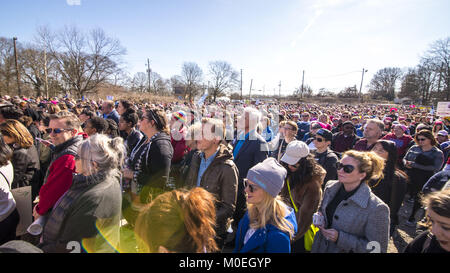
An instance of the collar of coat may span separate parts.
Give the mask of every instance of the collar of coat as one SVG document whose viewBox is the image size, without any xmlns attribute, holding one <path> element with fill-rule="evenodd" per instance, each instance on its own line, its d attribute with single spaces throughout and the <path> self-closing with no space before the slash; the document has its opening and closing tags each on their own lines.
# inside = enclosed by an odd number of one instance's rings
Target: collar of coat
<svg viewBox="0 0 450 273">
<path fill-rule="evenodd" d="M 220 162 L 228 160 L 233 160 L 233 156 L 229 148 L 225 145 L 221 143 L 220 145 L 219 143 L 219 148 L 217 152 L 216 156 L 212 162 L 211 163 L 212 166 L 215 162 Z M 199 161 L 200 159 L 201 161 L 201 156 L 202 152 L 201 151 L 197 151 L 196 153 Z"/>
<path fill-rule="evenodd" d="M 369 186 L 364 182 L 362 182 L 358 189 L 352 196 L 347 199 L 347 201 L 351 201 L 356 204 L 362 208 L 367 208 L 369 201 L 370 195 L 370 191 L 371 193 Z M 328 204 L 330 202 L 337 193 L 342 185 L 344 184 L 340 183 L 342 182 L 336 181 L 336 183 L 332 184 L 328 190 L 330 191 L 330 197 L 332 197 L 328 200 Z"/>
</svg>

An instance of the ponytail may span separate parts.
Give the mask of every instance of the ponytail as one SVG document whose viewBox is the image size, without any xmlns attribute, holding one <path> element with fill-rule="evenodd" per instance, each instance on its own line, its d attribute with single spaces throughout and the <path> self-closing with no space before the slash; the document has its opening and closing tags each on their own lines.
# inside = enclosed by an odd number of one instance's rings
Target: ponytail
<svg viewBox="0 0 450 273">
<path fill-rule="evenodd" d="M 146 252 L 158 252 L 160 245 L 171 251 L 183 253 L 195 252 L 200 253 L 205 251 L 209 252 L 213 252 L 218 250 L 215 240 L 215 199 L 213 195 L 202 188 L 195 188 L 190 191 L 182 190 L 175 190 L 159 195 L 149 204 L 144 207 L 137 220 L 135 226 L 136 238 L 141 251 Z"/>
<path fill-rule="evenodd" d="M 117 166 L 121 169 L 124 159 L 126 151 L 125 152 L 126 147 L 124 146 L 124 142 L 122 138 L 120 137 L 116 137 L 111 139 L 108 141 L 108 146 L 111 150 L 111 157 L 112 155 L 114 157 L 114 161 L 117 162 Z"/>
<path fill-rule="evenodd" d="M 196 252 L 203 252 L 204 248 L 208 252 L 212 252 L 217 251 L 217 246 L 214 239 L 215 235 L 215 223 L 216 217 L 214 199 L 215 199 L 212 194 L 202 188 L 198 187 L 193 189 L 184 197 L 182 205 L 186 228 L 189 234 L 193 239 L 197 248 Z"/>
</svg>

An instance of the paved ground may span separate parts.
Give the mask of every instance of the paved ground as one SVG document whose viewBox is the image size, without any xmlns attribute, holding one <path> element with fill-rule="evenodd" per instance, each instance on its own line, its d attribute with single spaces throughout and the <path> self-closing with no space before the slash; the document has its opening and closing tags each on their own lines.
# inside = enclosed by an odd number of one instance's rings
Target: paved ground
<svg viewBox="0 0 450 273">
<path fill-rule="evenodd" d="M 402 206 L 399 211 L 399 220 L 400 224 L 393 236 L 391 237 L 388 248 L 388 253 L 401 253 L 407 245 L 416 235 L 416 227 L 411 227 L 404 225 L 411 212 L 413 204 L 406 201 L 407 199 L 406 197 Z M 422 218 L 424 214 L 424 210 L 420 209 L 416 214 L 416 219 Z"/>
</svg>

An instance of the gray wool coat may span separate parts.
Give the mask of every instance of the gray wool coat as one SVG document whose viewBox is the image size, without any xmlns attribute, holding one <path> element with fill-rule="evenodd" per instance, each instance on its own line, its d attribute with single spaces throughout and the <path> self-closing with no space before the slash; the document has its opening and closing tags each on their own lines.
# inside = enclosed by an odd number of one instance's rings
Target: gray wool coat
<svg viewBox="0 0 450 273">
<path fill-rule="evenodd" d="M 343 201 L 337 206 L 330 229 L 334 229 L 339 232 L 338 239 L 335 243 L 329 241 L 323 236 L 320 230 L 315 235 L 311 253 L 347 253 L 351 252 L 358 253 L 365 253 L 376 252 L 387 253 L 389 239 L 390 215 L 389 208 L 383 201 L 373 194 L 367 184 L 363 183 L 355 193 L 349 198 Z M 326 211 L 327 206 L 334 198 L 342 184 L 340 181 L 329 181 L 325 188 L 324 195 L 319 210 L 324 216 L 325 226 L 328 227 Z"/>
</svg>

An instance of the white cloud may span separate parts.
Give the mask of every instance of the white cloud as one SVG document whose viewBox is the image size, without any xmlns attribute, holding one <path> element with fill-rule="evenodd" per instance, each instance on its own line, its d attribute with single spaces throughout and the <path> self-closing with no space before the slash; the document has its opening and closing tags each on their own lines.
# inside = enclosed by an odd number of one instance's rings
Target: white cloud
<svg viewBox="0 0 450 273">
<path fill-rule="evenodd" d="M 81 0 L 66 0 L 66 3 L 71 6 L 76 6 L 74 5 L 79 6 L 81 5 Z"/>
</svg>

